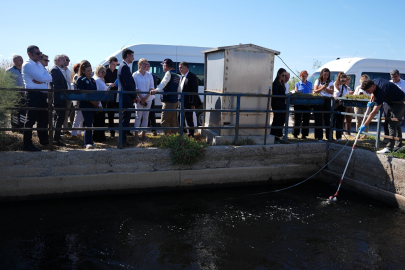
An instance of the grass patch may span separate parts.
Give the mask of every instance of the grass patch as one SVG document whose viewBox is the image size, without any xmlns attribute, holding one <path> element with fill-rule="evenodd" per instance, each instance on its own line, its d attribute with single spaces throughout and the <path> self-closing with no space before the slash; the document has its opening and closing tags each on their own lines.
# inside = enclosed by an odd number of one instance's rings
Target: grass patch
<svg viewBox="0 0 405 270">
<path fill-rule="evenodd" d="M 361 95 L 344 95 L 343 98 L 345 98 L 355 100 L 368 100 L 371 98 L 367 95 L 363 95 L 365 94 Z"/>
<path fill-rule="evenodd" d="M 394 152 L 390 154 L 389 155 L 393 157 L 404 159 L 405 159 L 405 149 L 402 149 L 402 150 Z"/>
</svg>

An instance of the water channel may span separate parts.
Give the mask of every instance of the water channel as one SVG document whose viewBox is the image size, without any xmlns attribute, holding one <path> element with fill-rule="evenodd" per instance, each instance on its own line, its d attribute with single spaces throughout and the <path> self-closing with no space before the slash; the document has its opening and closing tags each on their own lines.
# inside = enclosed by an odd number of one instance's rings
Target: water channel
<svg viewBox="0 0 405 270">
<path fill-rule="evenodd" d="M 0 269 L 242 269 L 405 269 L 405 212 L 342 189 L 336 203 L 330 203 L 325 199 L 336 191 L 336 187 L 312 179 L 301 186 L 281 192 L 250 196 L 246 195 L 273 190 L 275 186 L 226 187 L 213 189 L 193 190 L 55 199 L 0 203 Z"/>
</svg>

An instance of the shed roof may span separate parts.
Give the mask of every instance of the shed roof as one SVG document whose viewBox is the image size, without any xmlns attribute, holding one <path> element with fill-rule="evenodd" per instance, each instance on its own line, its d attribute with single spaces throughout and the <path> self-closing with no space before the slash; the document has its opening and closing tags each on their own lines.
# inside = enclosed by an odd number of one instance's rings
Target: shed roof
<svg viewBox="0 0 405 270">
<path fill-rule="evenodd" d="M 281 52 L 277 51 L 266 48 L 252 44 L 238 44 L 240 45 L 229 46 L 219 47 L 206 50 L 202 51 L 202 53 L 206 53 L 218 51 L 229 50 L 236 49 L 240 49 L 248 47 L 254 48 L 259 50 L 263 50 L 268 52 L 273 53 L 276 55 L 279 55 L 280 53 Z"/>
</svg>

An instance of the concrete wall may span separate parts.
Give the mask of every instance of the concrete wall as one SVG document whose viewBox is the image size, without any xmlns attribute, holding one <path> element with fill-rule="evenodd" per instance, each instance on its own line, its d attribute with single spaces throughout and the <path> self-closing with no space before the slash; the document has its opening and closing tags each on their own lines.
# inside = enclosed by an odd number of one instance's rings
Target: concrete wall
<svg viewBox="0 0 405 270">
<path fill-rule="evenodd" d="M 367 150 L 360 149 L 356 149 L 353 153 L 343 182 L 343 186 L 356 190 L 372 197 L 405 209 L 405 160 L 400 159 L 374 153 Z M 349 156 L 352 149 L 351 147 L 345 147 L 341 154 L 321 173 L 322 179 L 338 183 L 346 165 Z M 342 145 L 333 144 L 329 144 L 328 161 L 332 159 L 342 149 Z"/>
<path fill-rule="evenodd" d="M 207 148 L 205 159 L 191 166 L 172 165 L 170 150 L 150 148 L 90 150 L 43 152 L 39 153 L 21 152 L 3 152 L 0 156 L 0 197 L 4 199 L 10 197 L 96 191 L 191 186 L 217 184 L 268 181 L 276 183 L 281 183 L 310 176 L 327 162 L 326 144 L 322 143 L 311 144 L 301 144 L 256 146 L 217 146 Z"/>
</svg>

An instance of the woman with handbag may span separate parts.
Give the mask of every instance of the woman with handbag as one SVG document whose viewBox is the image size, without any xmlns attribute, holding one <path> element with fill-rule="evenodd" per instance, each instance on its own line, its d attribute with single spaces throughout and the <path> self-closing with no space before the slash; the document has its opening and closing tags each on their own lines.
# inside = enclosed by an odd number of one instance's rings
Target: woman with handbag
<svg viewBox="0 0 405 270">
<path fill-rule="evenodd" d="M 333 96 L 336 98 L 337 97 L 342 97 L 349 94 L 348 88 L 346 84 L 347 79 L 347 75 L 345 73 L 341 72 L 337 75 L 337 79 L 334 84 L 334 92 Z M 341 114 L 335 114 L 334 117 L 334 128 L 339 129 L 341 130 L 336 130 L 336 139 L 337 141 L 341 141 L 344 125 L 345 115 Z M 346 112 L 346 108 L 342 104 L 341 106 L 341 101 L 335 98 L 334 103 L 334 108 L 335 112 L 342 112 L 340 113 Z"/>
<path fill-rule="evenodd" d="M 77 90 L 97 90 L 96 81 L 91 77 L 92 73 L 92 69 L 90 63 L 86 61 L 81 63 L 79 70 L 79 77 L 77 81 Z M 93 127 L 93 122 L 95 111 L 83 111 L 82 112 L 84 120 L 84 127 Z M 92 130 L 84 130 L 84 145 L 86 149 L 90 149 L 94 148 L 94 145 L 92 135 Z M 102 108 L 100 101 L 80 101 L 80 108 L 85 109 L 92 108 L 90 109 L 98 108 Z"/>
<path fill-rule="evenodd" d="M 149 68 L 149 63 L 145 58 L 141 58 L 138 62 L 138 71 L 133 73 L 133 77 L 136 84 L 136 91 L 141 92 L 149 92 L 147 93 L 137 93 L 140 100 L 135 106 L 136 109 L 150 109 L 153 99 L 154 101 L 155 95 L 150 95 L 149 91 L 154 89 L 154 83 L 152 75 L 147 71 Z M 147 127 L 148 125 L 149 111 L 136 111 L 136 117 L 134 127 L 140 127 L 142 121 L 142 127 Z M 142 141 L 148 141 L 145 129 L 142 133 Z M 139 141 L 138 135 L 138 131 L 135 131 L 134 141 L 137 142 Z"/>
</svg>

